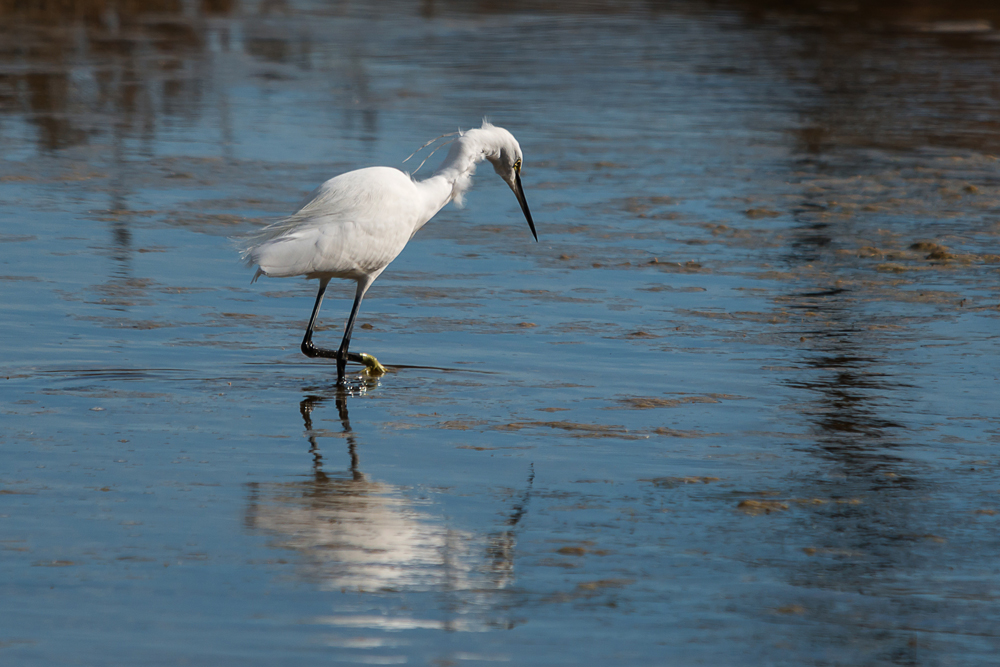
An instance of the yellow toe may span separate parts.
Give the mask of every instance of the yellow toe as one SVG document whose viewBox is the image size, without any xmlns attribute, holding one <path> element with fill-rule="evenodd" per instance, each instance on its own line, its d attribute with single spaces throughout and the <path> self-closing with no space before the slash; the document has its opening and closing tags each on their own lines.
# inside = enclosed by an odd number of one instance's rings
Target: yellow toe
<svg viewBox="0 0 1000 667">
<path fill-rule="evenodd" d="M 367 369 L 368 373 L 373 376 L 377 377 L 385 374 L 387 370 L 374 356 L 365 353 L 361 353 L 360 356 Z"/>
</svg>

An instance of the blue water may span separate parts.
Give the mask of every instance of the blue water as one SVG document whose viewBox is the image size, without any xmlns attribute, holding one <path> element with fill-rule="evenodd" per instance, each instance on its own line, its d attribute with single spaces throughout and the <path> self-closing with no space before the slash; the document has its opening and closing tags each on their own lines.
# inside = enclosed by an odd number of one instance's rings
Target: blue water
<svg viewBox="0 0 1000 667">
<path fill-rule="evenodd" d="M 0 456 L 0 657 L 6 665 L 281 665 L 350 664 L 686 665 L 985 664 L 997 651 L 998 422 L 996 405 L 1000 185 L 995 167 L 996 31 L 927 22 L 889 29 L 828 14 L 779 14 L 760 22 L 751 2 L 706 6 L 693 2 L 667 7 L 520 8 L 493 14 L 463 4 L 323 5 L 189 7 L 179 12 L 82 11 L 78 19 L 29 12 L 9 15 L 0 35 L 0 291 L 3 295 Z M 314 186 L 344 169 L 397 164 L 432 136 L 477 125 L 484 115 L 515 133 L 525 153 L 524 185 L 540 236 L 535 244 L 507 187 L 482 168 L 465 209 L 449 207 L 417 235 L 365 298 L 351 349 L 375 354 L 393 372 L 335 387 L 335 367 L 297 352 L 316 286 L 303 280 L 250 279 L 230 240 L 294 210 Z M 354 288 L 331 284 L 316 342 L 336 346 Z"/>
</svg>

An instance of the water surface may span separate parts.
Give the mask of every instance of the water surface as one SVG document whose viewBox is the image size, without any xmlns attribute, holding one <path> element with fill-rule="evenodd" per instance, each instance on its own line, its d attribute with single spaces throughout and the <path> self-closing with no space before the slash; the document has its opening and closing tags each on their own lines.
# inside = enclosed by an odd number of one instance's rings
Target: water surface
<svg viewBox="0 0 1000 667">
<path fill-rule="evenodd" d="M 71 13 L 0 8 L 0 288 L 3 293 L 0 656 L 16 665 L 600 664 L 984 664 L 1000 650 L 997 553 L 1000 220 L 996 122 L 1000 19 L 989 5 L 872 10 L 747 1 L 560 6 L 441 3 L 365 5 L 296 3 L 80 4 Z M 394 372 L 337 388 L 334 366 L 297 352 L 316 286 L 304 280 L 250 280 L 229 239 L 291 212 L 316 185 L 344 169 L 400 162 L 432 136 L 478 124 L 484 115 L 515 133 L 525 153 L 524 184 L 541 239 L 535 244 L 507 187 L 483 168 L 463 210 L 449 206 L 421 232 L 368 293 L 352 348 L 377 355 Z M 315 340 L 336 346 L 354 289 L 331 284 Z"/>
</svg>

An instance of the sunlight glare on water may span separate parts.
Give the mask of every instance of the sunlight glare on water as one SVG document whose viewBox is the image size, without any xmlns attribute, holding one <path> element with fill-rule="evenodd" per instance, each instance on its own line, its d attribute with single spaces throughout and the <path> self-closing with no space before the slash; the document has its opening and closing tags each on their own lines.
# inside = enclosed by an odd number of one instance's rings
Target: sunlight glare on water
<svg viewBox="0 0 1000 667">
<path fill-rule="evenodd" d="M 0 660 L 5 664 L 282 665 L 355 664 L 677 665 L 984 664 L 1000 649 L 997 577 L 1000 421 L 997 416 L 1000 216 L 996 125 L 1000 13 L 989 3 L 865 7 L 806 2 L 490 3 L 91 3 L 0 5 L 0 281 L 4 302 L 0 492 Z M 535 244 L 507 187 L 482 167 L 464 209 L 448 207 L 417 235 L 366 296 L 351 349 L 376 354 L 393 372 L 337 389 L 334 365 L 298 353 L 316 284 L 299 279 L 250 281 L 231 240 L 295 210 L 313 188 L 338 172 L 375 164 L 395 165 L 433 136 L 478 125 L 484 116 L 513 132 L 525 153 L 523 180 L 540 238 Z M 314 340 L 330 348 L 338 343 L 354 286 L 333 283 Z"/>
</svg>

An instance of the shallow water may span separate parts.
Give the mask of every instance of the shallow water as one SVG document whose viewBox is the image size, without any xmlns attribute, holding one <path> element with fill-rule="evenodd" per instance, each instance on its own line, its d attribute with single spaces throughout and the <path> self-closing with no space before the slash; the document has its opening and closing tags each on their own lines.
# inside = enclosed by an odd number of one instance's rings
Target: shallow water
<svg viewBox="0 0 1000 667">
<path fill-rule="evenodd" d="M 3 428 L 0 432 L 0 658 L 17 665 L 601 664 L 982 665 L 1000 649 L 998 588 L 1000 255 L 997 106 L 1000 16 L 987 4 L 907 11 L 759 2 L 560 6 L 440 4 L 213 4 L 78 4 L 73 17 L 0 7 L 0 261 Z M 250 280 L 229 239 L 292 211 L 314 186 L 342 170 L 373 164 L 397 165 L 424 141 L 486 115 L 516 134 L 525 153 L 524 184 L 540 235 L 535 244 L 507 187 L 483 168 L 465 209 L 447 208 L 421 232 L 371 290 L 363 305 L 352 349 L 376 354 L 393 372 L 337 389 L 334 366 L 297 352 L 316 286 L 304 280 Z M 335 347 L 353 289 L 331 284 L 315 340 Z"/>
</svg>

